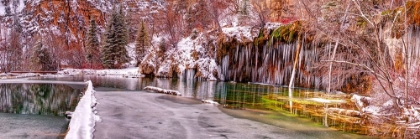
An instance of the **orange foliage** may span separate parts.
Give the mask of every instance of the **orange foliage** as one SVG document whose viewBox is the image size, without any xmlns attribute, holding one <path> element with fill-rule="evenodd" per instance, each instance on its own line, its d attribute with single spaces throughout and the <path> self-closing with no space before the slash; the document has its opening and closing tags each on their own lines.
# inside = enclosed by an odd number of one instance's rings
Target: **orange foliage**
<svg viewBox="0 0 420 139">
<path fill-rule="evenodd" d="M 410 1 L 406 4 L 408 11 L 408 16 L 406 16 L 410 18 L 410 23 L 414 24 L 418 26 L 420 26 L 420 1 Z"/>
</svg>

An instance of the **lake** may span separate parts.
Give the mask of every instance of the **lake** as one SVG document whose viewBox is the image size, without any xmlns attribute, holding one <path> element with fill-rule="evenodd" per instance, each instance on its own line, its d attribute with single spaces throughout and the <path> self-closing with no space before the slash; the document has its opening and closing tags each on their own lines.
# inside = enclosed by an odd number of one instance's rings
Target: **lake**
<svg viewBox="0 0 420 139">
<path fill-rule="evenodd" d="M 181 79 L 151 78 L 126 78 L 114 76 L 71 76 L 63 77 L 58 76 L 54 77 L 47 77 L 33 78 L 39 80 L 72 81 L 83 81 L 92 80 L 96 90 L 123 91 L 135 91 L 141 90 L 147 86 L 154 86 L 166 89 L 178 90 L 183 96 L 203 100 L 212 100 L 218 102 L 221 110 L 227 114 L 235 117 L 248 119 L 274 125 L 290 128 L 295 128 L 297 127 L 278 124 L 280 120 L 288 119 L 290 121 L 296 120 L 307 126 L 295 130 L 306 130 L 311 127 L 329 127 L 325 129 L 333 128 L 337 130 L 346 131 L 341 134 L 354 133 L 368 135 L 369 131 L 366 126 L 360 124 L 365 120 L 357 113 L 357 109 L 349 99 L 349 95 L 328 95 L 318 90 L 303 88 L 295 88 L 291 90 L 287 88 L 280 86 L 250 83 L 238 83 Z M 326 103 L 322 101 L 331 101 L 335 103 Z"/>
<path fill-rule="evenodd" d="M 80 95 L 84 90 L 85 86 L 81 85 L 77 85 L 49 84 L 13 84 L 7 83 L 5 84 L 0 84 L 0 122 L 2 125 L 0 128 L 0 138 L 46 138 L 64 138 L 66 132 L 68 127 L 69 121 L 64 116 L 65 111 L 74 111 L 79 99 Z"/>
</svg>

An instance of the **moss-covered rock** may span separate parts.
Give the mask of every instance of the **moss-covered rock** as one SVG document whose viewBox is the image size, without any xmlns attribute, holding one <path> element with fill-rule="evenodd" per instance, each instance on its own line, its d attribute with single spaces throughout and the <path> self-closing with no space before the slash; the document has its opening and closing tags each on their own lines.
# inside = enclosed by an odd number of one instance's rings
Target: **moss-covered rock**
<svg viewBox="0 0 420 139">
<path fill-rule="evenodd" d="M 289 43 L 296 41 L 298 35 L 301 34 L 302 30 L 302 21 L 297 21 L 290 24 L 283 26 L 281 26 L 272 32 L 270 36 L 270 41 L 273 41 L 278 40 L 282 42 Z"/>
</svg>

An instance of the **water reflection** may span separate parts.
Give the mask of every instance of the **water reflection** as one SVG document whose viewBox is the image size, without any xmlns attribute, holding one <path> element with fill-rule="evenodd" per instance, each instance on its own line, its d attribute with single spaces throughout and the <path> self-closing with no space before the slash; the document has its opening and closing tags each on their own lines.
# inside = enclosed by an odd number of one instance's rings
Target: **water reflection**
<svg viewBox="0 0 420 139">
<path fill-rule="evenodd" d="M 329 97 L 322 92 L 313 89 L 297 88 L 290 90 L 286 88 L 278 86 L 244 83 L 234 83 L 210 81 L 205 81 L 185 79 L 142 78 L 136 79 L 118 77 L 92 76 L 74 76 L 76 77 L 54 78 L 50 78 L 47 80 L 82 81 L 91 80 L 96 88 L 117 88 L 123 90 L 141 90 L 147 86 L 154 86 L 166 89 L 179 90 L 182 94 L 182 96 L 205 100 L 210 99 L 218 102 L 222 107 L 230 109 L 249 110 L 265 110 L 273 112 L 292 114 L 300 117 L 304 117 L 311 120 L 319 125 L 334 127 L 341 130 L 363 134 L 369 134 L 367 129 L 363 128 L 360 122 L 364 120 L 356 111 L 351 111 L 356 109 L 351 101 L 345 101 L 341 104 L 337 103 L 333 103 L 329 104 L 310 100 L 310 98 L 341 99 L 348 100 L 345 96 L 340 98 Z"/>
<path fill-rule="evenodd" d="M 126 78 L 114 76 L 70 76 L 66 77 L 43 77 L 31 78 L 34 80 L 46 80 L 69 81 L 75 81 L 80 82 L 84 81 L 91 80 L 95 88 L 108 88 L 113 90 L 117 89 L 124 90 L 129 90 L 134 91 L 139 90 L 143 90 L 144 87 L 149 86 L 154 86 L 166 89 L 178 90 L 182 93 L 182 96 L 187 97 L 191 97 L 199 99 L 212 99 L 219 90 L 218 89 L 225 83 L 221 82 L 209 81 L 181 80 L 177 79 L 155 78 Z"/>
<path fill-rule="evenodd" d="M 66 85 L 53 84 L 0 84 L 0 112 L 6 113 L 23 114 L 36 114 L 43 115 L 64 116 L 65 111 L 73 111 L 77 104 L 79 95 L 82 89 L 72 88 Z"/>
</svg>

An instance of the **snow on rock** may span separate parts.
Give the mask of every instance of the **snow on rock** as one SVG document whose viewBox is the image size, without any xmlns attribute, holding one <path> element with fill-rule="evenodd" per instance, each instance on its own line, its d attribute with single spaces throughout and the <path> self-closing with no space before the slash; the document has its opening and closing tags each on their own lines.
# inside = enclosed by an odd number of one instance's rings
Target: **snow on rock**
<svg viewBox="0 0 420 139">
<path fill-rule="evenodd" d="M 212 100 L 202 100 L 203 103 L 210 104 L 219 105 L 219 103 Z"/>
<path fill-rule="evenodd" d="M 126 46 L 126 47 L 128 55 L 131 59 L 131 61 L 129 63 L 129 67 L 135 67 L 137 63 L 136 54 L 136 48 L 135 43 L 131 43 Z"/>
<path fill-rule="evenodd" d="M 230 27 L 222 28 L 224 34 L 225 34 L 230 37 L 233 37 L 239 40 L 240 41 L 244 42 L 248 41 L 252 41 L 254 39 L 252 38 L 258 35 L 258 34 L 252 32 L 252 27 L 250 26 L 238 26 L 236 27 Z"/>
<path fill-rule="evenodd" d="M 355 103 L 356 107 L 361 111 L 363 111 L 363 109 L 364 107 L 369 105 L 372 100 L 372 98 L 358 95 L 356 94 L 354 94 L 351 98 L 350 100 Z"/>
<path fill-rule="evenodd" d="M 91 81 L 89 81 L 85 83 L 89 84 L 88 85 L 87 89 L 84 95 L 79 102 L 75 110 L 72 114 L 72 118 L 69 125 L 69 130 L 66 136 L 66 139 L 88 139 L 93 138 L 94 127 L 96 121 L 100 121 L 99 115 L 95 115 L 95 112 L 94 112 L 96 104 L 96 99 L 94 95 L 95 91 L 93 90 L 93 86 Z"/>
<path fill-rule="evenodd" d="M 379 111 L 380 113 L 381 108 L 376 106 L 371 105 L 363 108 L 362 107 L 362 112 L 371 114 L 376 115 L 378 115 Z"/>
<path fill-rule="evenodd" d="M 210 80 L 217 80 L 216 74 L 221 72 L 220 71 L 214 58 L 211 58 L 206 51 L 206 43 L 209 38 L 203 33 L 199 33 L 196 38 L 188 37 L 184 38 L 178 42 L 177 47 L 166 52 L 165 57 L 161 63 L 157 64 L 152 64 L 153 59 L 147 59 L 148 65 L 152 65 L 156 66 L 156 76 L 161 77 L 171 77 L 175 71 L 178 77 L 183 77 L 184 72 L 189 69 L 195 69 L 196 73 L 195 77 L 199 77 Z"/>
<path fill-rule="evenodd" d="M 329 113 L 335 113 L 349 116 L 360 117 L 361 115 L 361 113 L 359 111 L 346 109 L 336 108 L 328 108 L 327 111 Z"/>
<path fill-rule="evenodd" d="M 320 103 L 329 104 L 346 103 L 345 102 L 347 101 L 343 100 L 332 100 L 320 98 L 312 98 L 308 99 L 308 100 Z"/>
<path fill-rule="evenodd" d="M 172 95 L 181 96 L 181 93 L 179 91 L 173 90 L 169 90 L 160 88 L 158 87 L 148 86 L 143 89 L 145 90 L 154 91 L 160 93 L 168 94 Z"/>
<path fill-rule="evenodd" d="M 268 22 L 265 27 L 266 28 L 269 30 L 273 30 L 279 28 L 282 24 L 278 22 Z"/>
</svg>

